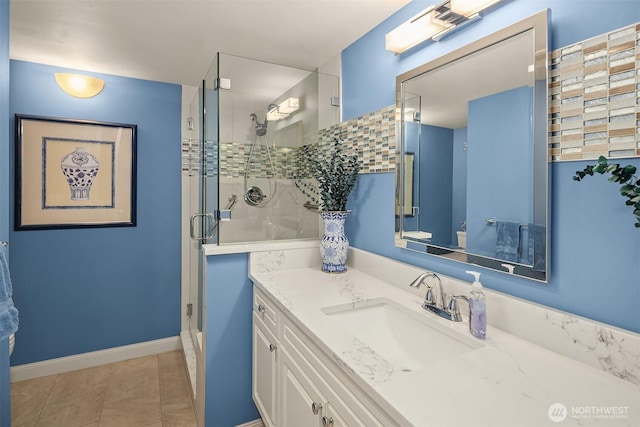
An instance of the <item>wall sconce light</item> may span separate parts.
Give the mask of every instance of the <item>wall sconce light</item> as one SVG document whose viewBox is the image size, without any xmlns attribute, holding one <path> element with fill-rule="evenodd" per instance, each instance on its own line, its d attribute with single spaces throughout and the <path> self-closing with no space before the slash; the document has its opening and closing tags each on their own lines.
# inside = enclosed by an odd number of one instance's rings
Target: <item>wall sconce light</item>
<svg viewBox="0 0 640 427">
<path fill-rule="evenodd" d="M 283 119 L 287 117 L 292 113 L 296 111 L 300 108 L 299 98 L 290 97 L 286 99 L 279 104 L 270 104 L 268 108 L 267 116 L 266 117 L 268 121 L 275 121 Z"/>
<path fill-rule="evenodd" d="M 413 17 L 390 32 L 386 34 L 385 46 L 387 50 L 399 54 L 429 39 L 437 41 L 481 17 L 481 12 L 504 0 L 448 0 L 436 6 L 431 6 Z"/>
<path fill-rule="evenodd" d="M 82 75 L 66 73 L 55 73 L 55 79 L 60 88 L 66 93 L 72 96 L 80 98 L 89 98 L 97 95 L 103 90 L 105 83 L 103 79 Z"/>
</svg>

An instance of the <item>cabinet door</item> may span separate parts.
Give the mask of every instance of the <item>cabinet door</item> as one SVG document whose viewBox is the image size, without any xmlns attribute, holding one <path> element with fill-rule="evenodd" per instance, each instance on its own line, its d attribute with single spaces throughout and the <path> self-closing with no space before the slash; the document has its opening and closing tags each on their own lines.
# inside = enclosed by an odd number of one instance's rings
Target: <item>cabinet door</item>
<svg viewBox="0 0 640 427">
<path fill-rule="evenodd" d="M 348 427 L 348 425 L 340 416 L 330 402 L 325 409 L 324 414 L 321 418 L 321 427 Z M 363 425 L 358 423 L 357 425 Z M 356 425 L 355 423 L 351 425 Z"/>
<path fill-rule="evenodd" d="M 319 427 L 324 408 L 326 407 L 326 403 L 320 394 L 302 372 L 295 362 L 294 363 L 287 353 L 283 348 L 280 354 L 280 385 L 281 389 L 280 424 L 281 427 Z"/>
<path fill-rule="evenodd" d="M 267 427 L 272 427 L 276 426 L 277 378 L 277 344 L 275 336 L 272 334 L 256 313 L 253 314 L 253 358 L 252 362 L 253 390 L 253 398 L 264 422 Z"/>
</svg>

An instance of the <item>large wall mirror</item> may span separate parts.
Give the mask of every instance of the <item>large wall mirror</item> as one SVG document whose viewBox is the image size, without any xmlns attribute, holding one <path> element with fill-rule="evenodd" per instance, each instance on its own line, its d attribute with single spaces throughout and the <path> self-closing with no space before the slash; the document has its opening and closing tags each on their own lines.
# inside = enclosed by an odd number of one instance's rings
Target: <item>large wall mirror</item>
<svg viewBox="0 0 640 427">
<path fill-rule="evenodd" d="M 547 149 L 547 82 L 548 14 L 546 10 L 397 77 L 397 106 L 400 118 L 396 213 L 397 246 L 546 282 L 549 268 L 548 219 L 548 197 L 549 167 Z"/>
</svg>

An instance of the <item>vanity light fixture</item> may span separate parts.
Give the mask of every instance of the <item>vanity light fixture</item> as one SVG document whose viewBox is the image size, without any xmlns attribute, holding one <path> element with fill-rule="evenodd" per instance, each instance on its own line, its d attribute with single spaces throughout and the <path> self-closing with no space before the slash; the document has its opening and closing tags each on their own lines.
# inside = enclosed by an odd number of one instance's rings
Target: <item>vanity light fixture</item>
<svg viewBox="0 0 640 427">
<path fill-rule="evenodd" d="M 299 98 L 293 97 L 289 97 L 283 101 L 279 104 L 270 104 L 266 117 L 268 121 L 275 121 L 286 118 L 292 113 L 296 111 L 300 108 Z"/>
<path fill-rule="evenodd" d="M 399 54 L 429 39 L 437 41 L 468 24 L 480 18 L 483 11 L 504 0 L 447 0 L 436 6 L 431 6 L 413 17 L 385 35 L 385 49 Z"/>
<path fill-rule="evenodd" d="M 55 79 L 60 88 L 66 93 L 77 98 L 88 98 L 93 97 L 100 93 L 103 89 L 105 84 L 104 80 L 94 77 L 83 75 L 67 73 L 54 73 Z"/>
<path fill-rule="evenodd" d="M 450 0 L 450 9 L 455 13 L 469 17 L 474 14 L 478 13 L 503 0 Z"/>
</svg>

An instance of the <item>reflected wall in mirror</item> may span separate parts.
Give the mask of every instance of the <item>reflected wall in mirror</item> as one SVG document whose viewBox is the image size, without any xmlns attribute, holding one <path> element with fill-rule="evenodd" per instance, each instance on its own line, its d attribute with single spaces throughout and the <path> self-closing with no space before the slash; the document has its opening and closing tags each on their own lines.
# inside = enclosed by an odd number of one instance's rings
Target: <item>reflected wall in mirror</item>
<svg viewBox="0 0 640 427">
<path fill-rule="evenodd" d="M 400 246 L 546 282 L 548 271 L 548 225 L 547 79 L 548 11 L 546 10 L 397 77 L 397 105 L 400 121 L 397 185 L 397 233 L 396 244 Z"/>
</svg>

